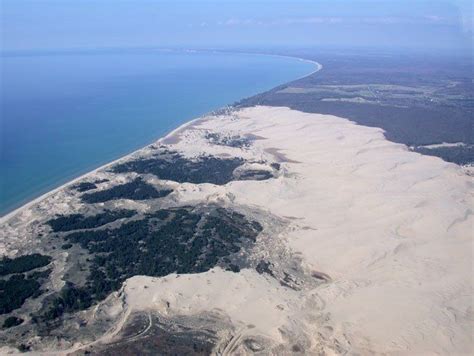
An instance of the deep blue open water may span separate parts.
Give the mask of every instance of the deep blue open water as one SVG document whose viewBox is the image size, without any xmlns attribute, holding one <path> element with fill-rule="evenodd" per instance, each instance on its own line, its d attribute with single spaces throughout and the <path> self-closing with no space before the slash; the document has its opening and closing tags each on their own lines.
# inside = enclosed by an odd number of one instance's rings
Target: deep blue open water
<svg viewBox="0 0 474 356">
<path fill-rule="evenodd" d="M 0 216 L 76 177 L 154 141 L 183 123 L 210 111 L 307 74 L 315 69 L 313 64 L 295 59 L 260 55 L 176 52 L 144 50 L 107 51 L 5 54 L 1 55 L 0 120 Z"/>
</svg>

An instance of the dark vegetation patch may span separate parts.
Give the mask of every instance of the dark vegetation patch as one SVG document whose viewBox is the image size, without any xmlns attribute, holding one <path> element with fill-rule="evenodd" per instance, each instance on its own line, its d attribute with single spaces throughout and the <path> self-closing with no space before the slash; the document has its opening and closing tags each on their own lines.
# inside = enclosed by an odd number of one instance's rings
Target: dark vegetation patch
<svg viewBox="0 0 474 356">
<path fill-rule="evenodd" d="M 35 271 L 28 274 L 27 276 L 23 273 L 11 275 L 8 279 L 0 279 L 0 314 L 5 314 L 21 307 L 26 300 L 26 299 L 39 297 L 44 291 L 40 288 L 43 281 L 48 278 L 51 271 L 49 269 L 44 271 Z"/>
<path fill-rule="evenodd" d="M 269 262 L 262 260 L 260 260 L 256 267 L 256 271 L 260 274 L 266 273 L 272 276 L 274 276 L 274 274 L 271 268 L 272 264 Z"/>
<path fill-rule="evenodd" d="M 105 298 L 113 291 L 118 290 L 126 279 L 136 275 L 163 276 L 173 273 L 197 273 L 204 272 L 219 264 L 224 268 L 236 269 L 227 257 L 237 254 L 244 246 L 254 243 L 262 227 L 258 222 L 247 220 L 244 215 L 213 206 L 196 209 L 188 207 L 161 210 L 147 215 L 144 219 L 127 222 L 114 229 L 93 230 L 70 233 L 64 237 L 70 244 L 78 244 L 92 255 L 86 285 L 79 286 L 69 283 L 49 302 L 39 320 L 47 321 L 58 318 L 64 313 L 82 310 Z"/>
<path fill-rule="evenodd" d="M 24 274 L 16 274 L 5 280 L 0 280 L 0 314 L 5 314 L 21 307 L 27 298 L 35 296 L 41 285 L 36 279 L 25 278 Z"/>
<path fill-rule="evenodd" d="M 64 250 L 68 250 L 68 249 L 72 248 L 73 244 L 69 243 L 65 243 L 67 244 L 64 244 L 60 247 Z"/>
<path fill-rule="evenodd" d="M 231 136 L 225 136 L 215 133 L 210 132 L 205 135 L 206 139 L 211 143 L 215 145 L 225 146 L 239 148 L 249 147 L 251 144 L 251 140 L 247 138 L 235 135 Z"/>
<path fill-rule="evenodd" d="M 64 215 L 46 222 L 51 227 L 54 232 L 63 232 L 81 229 L 87 229 L 96 228 L 119 219 L 131 217 L 136 213 L 132 210 L 117 210 L 113 211 L 107 210 L 102 213 L 92 216 L 85 216 L 81 214 L 73 214 L 65 216 Z"/>
<path fill-rule="evenodd" d="M 254 169 L 252 170 L 247 170 L 240 173 L 238 177 L 239 180 L 266 180 L 274 177 L 273 173 L 269 171 L 265 170 L 260 170 Z"/>
<path fill-rule="evenodd" d="M 166 151 L 156 155 L 152 158 L 144 159 L 138 159 L 120 164 L 113 167 L 113 172 L 118 173 L 134 172 L 142 174 L 152 174 L 163 180 L 169 180 L 181 183 L 187 182 L 196 184 L 205 183 L 210 183 L 218 185 L 223 185 L 235 179 L 232 172 L 244 162 L 242 158 L 231 158 L 227 159 L 208 156 L 202 156 L 193 160 L 188 159 L 175 152 Z"/>
<path fill-rule="evenodd" d="M 39 271 L 35 271 L 28 273 L 27 278 L 36 280 L 45 279 L 50 276 L 51 270 L 52 269 L 45 269 L 47 270 Z"/>
<path fill-rule="evenodd" d="M 86 309 L 92 305 L 93 300 L 93 296 L 89 294 L 89 290 L 86 288 L 76 288 L 71 282 L 67 282 L 60 292 L 49 302 L 49 308 L 41 317 L 42 321 L 47 321 L 55 319 L 63 314 L 63 313 L 76 311 Z M 34 320 L 37 322 L 38 320 L 35 316 Z"/>
<path fill-rule="evenodd" d="M 99 184 L 110 181 L 107 179 L 99 179 L 92 182 L 82 182 L 72 186 L 72 188 L 79 192 L 84 192 L 95 189 L 97 188 L 97 184 Z"/>
<path fill-rule="evenodd" d="M 104 182 L 109 182 L 109 179 L 103 178 L 105 179 L 99 179 L 94 181 L 93 183 L 97 184 L 106 183 Z"/>
<path fill-rule="evenodd" d="M 27 298 L 40 296 L 44 292 L 40 289 L 41 282 L 49 276 L 51 270 L 42 270 L 33 271 L 36 269 L 48 265 L 51 261 L 51 257 L 36 253 L 34 254 L 26 255 L 11 259 L 7 257 L 3 258 L 0 262 L 0 276 L 5 277 L 0 280 L 0 314 L 5 314 L 21 307 Z"/>
<path fill-rule="evenodd" d="M 236 273 L 240 272 L 241 269 L 240 266 L 237 265 L 232 263 L 228 263 L 226 267 L 226 270 L 229 271 Z"/>
<path fill-rule="evenodd" d="M 4 329 L 13 327 L 22 324 L 24 320 L 21 318 L 14 316 L 10 316 L 4 320 L 3 327 Z"/>
<path fill-rule="evenodd" d="M 83 192 L 98 188 L 97 187 L 97 185 L 93 183 L 89 182 L 82 182 L 73 186 L 73 190 L 74 189 L 79 192 Z"/>
<path fill-rule="evenodd" d="M 120 199 L 143 200 L 161 198 L 168 195 L 173 191 L 168 189 L 160 190 L 155 189 L 153 186 L 145 182 L 140 177 L 131 182 L 115 186 L 108 189 L 91 193 L 82 194 L 81 199 L 86 203 L 90 203 L 90 204 L 103 202 Z"/>
<path fill-rule="evenodd" d="M 36 254 L 25 255 L 17 257 L 12 259 L 5 257 L 0 261 L 0 276 L 4 276 L 9 274 L 26 272 L 34 269 L 48 265 L 51 261 L 51 257 L 35 253 Z"/>
<path fill-rule="evenodd" d="M 23 352 L 27 352 L 31 350 L 31 347 L 22 343 L 22 345 L 21 343 L 18 347 L 18 350 L 23 353 Z"/>
</svg>

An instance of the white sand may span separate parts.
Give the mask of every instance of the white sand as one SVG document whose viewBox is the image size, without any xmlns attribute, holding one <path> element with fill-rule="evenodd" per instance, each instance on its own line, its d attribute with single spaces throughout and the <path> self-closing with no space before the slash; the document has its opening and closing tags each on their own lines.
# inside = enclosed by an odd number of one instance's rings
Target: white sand
<svg viewBox="0 0 474 356">
<path fill-rule="evenodd" d="M 176 194 L 183 200 L 220 200 L 263 209 L 274 215 L 288 219 L 290 225 L 285 234 L 274 241 L 286 240 L 289 248 L 300 255 L 308 268 L 329 275 L 332 279 L 322 286 L 295 291 L 282 287 L 268 275 L 260 275 L 251 269 L 237 274 L 216 269 L 202 274 L 156 278 L 136 276 L 128 280 L 124 288 L 127 312 L 152 309 L 167 314 L 192 314 L 214 309 L 230 318 L 235 325 L 255 325 L 251 332 L 270 338 L 277 343 L 286 342 L 281 330 L 291 330 L 312 342 L 306 353 L 395 354 L 472 354 L 474 318 L 473 299 L 473 181 L 460 167 L 437 158 L 410 152 L 405 146 L 388 142 L 380 129 L 364 127 L 334 116 L 302 113 L 285 108 L 253 107 L 228 116 L 209 117 L 175 133 L 172 147 L 191 157 L 202 153 L 235 155 L 256 160 L 286 158 L 278 178 L 265 181 L 232 182 L 223 186 L 181 184 Z M 205 130 L 228 134 L 254 134 L 265 138 L 254 142 L 250 149 L 242 149 L 211 145 L 202 137 Z"/>
<path fill-rule="evenodd" d="M 308 314 L 317 311 L 321 317 L 307 328 L 313 330 L 314 353 L 322 347 L 327 352 L 335 349 L 335 343 L 352 353 L 449 354 L 468 354 L 473 352 L 473 199 L 472 180 L 456 165 L 408 151 L 405 146 L 388 142 L 380 129 L 363 127 L 333 116 L 303 113 L 283 108 L 256 107 L 240 111 L 238 119 L 230 117 L 208 120 L 195 128 L 224 132 L 252 133 L 267 139 L 256 141 L 252 152 L 239 152 L 242 156 L 265 157 L 267 148 L 277 148 L 289 159 L 301 163 L 282 163 L 288 174 L 277 179 L 259 182 L 232 182 L 225 187 L 226 193 L 231 193 L 237 203 L 261 207 L 276 215 L 296 217 L 295 227 L 286 237 L 291 248 L 300 253 L 311 268 L 328 274 L 333 281 L 312 291 L 302 292 L 299 298 L 312 298 L 322 310 L 308 309 Z M 249 270 L 244 277 L 227 273 L 227 277 L 213 277 L 210 273 L 173 280 L 165 289 L 159 281 L 155 290 L 156 300 L 171 299 L 175 308 L 198 310 L 219 307 L 238 322 L 261 324 L 260 332 L 266 332 L 301 319 L 290 298 L 285 308 L 296 311 L 284 321 L 262 311 L 272 309 L 275 302 L 271 297 L 284 295 L 266 286 L 267 295 L 256 300 L 253 296 L 259 276 Z M 192 155 L 198 151 L 212 153 L 237 151 L 237 149 L 211 146 L 199 141 L 199 131 L 185 131 L 176 147 Z M 242 304 L 244 299 L 247 313 L 234 314 L 234 306 Z M 228 285 L 239 285 L 238 290 L 230 294 L 224 290 Z M 212 278 L 211 287 L 199 282 L 203 278 Z M 171 298 L 179 290 L 186 298 Z M 130 293 L 129 298 L 139 298 L 139 294 Z M 201 296 L 188 299 L 189 294 Z M 146 300 L 154 299 L 147 294 Z"/>
<path fill-rule="evenodd" d="M 282 341 L 278 328 L 286 323 L 287 319 L 294 316 L 294 312 L 299 309 L 298 305 L 301 301 L 297 292 L 283 287 L 274 279 L 269 279 L 250 270 L 243 270 L 237 274 L 226 272 L 219 268 L 207 272 L 195 275 L 172 275 L 162 278 L 153 278 L 141 276 L 131 278 L 126 282 L 127 304 L 131 309 L 138 310 L 146 306 L 165 315 L 186 314 L 192 314 L 212 310 L 222 310 L 241 328 L 250 324 L 252 334 L 255 327 L 258 332 L 275 340 Z M 283 307 L 291 304 L 291 307 Z M 300 313 L 299 317 L 305 317 Z M 149 288 L 150 284 L 154 288 Z"/>
</svg>

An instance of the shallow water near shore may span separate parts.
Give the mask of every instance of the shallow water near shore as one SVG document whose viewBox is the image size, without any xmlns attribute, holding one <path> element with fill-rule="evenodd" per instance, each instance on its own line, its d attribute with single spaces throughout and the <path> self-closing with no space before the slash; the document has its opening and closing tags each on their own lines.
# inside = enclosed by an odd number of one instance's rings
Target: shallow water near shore
<svg viewBox="0 0 474 356">
<path fill-rule="evenodd" d="M 1 90 L 0 163 L 0 215 L 4 215 L 32 199 L 82 174 L 152 142 L 186 121 L 223 106 L 307 74 L 317 69 L 315 64 L 292 58 L 258 55 L 200 52 L 141 50 L 99 51 L 3 54 L 1 58 L 2 86 Z"/>
</svg>

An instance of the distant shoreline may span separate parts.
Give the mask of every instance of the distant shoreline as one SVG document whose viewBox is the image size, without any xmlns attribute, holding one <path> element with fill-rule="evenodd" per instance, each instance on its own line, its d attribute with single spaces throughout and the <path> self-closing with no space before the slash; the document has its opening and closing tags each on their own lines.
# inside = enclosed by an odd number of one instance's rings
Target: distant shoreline
<svg viewBox="0 0 474 356">
<path fill-rule="evenodd" d="M 158 143 L 172 136 L 177 132 L 188 126 L 193 124 L 202 119 L 204 115 L 186 122 L 165 135 L 152 142 L 141 147 L 129 153 L 114 160 L 104 164 L 73 179 L 68 181 L 53 189 L 25 203 L 9 212 L 4 215 L 0 216 L 0 225 L 6 222 L 22 211 L 38 203 L 56 193 L 99 171 L 128 158 L 138 151 L 155 143 Z M 311 75 L 321 70 L 323 66 L 319 62 L 298 57 L 274 54 L 242 52 L 230 52 L 219 51 L 219 53 L 224 53 L 246 55 L 258 55 L 282 58 L 295 59 L 305 62 L 314 64 L 317 68 L 315 70 L 298 78 L 292 79 L 293 80 L 301 79 Z M 218 51 L 210 50 L 191 50 L 194 52 L 209 52 L 213 53 Z M 184 49 L 180 51 L 190 51 L 185 49 Z"/>
</svg>

